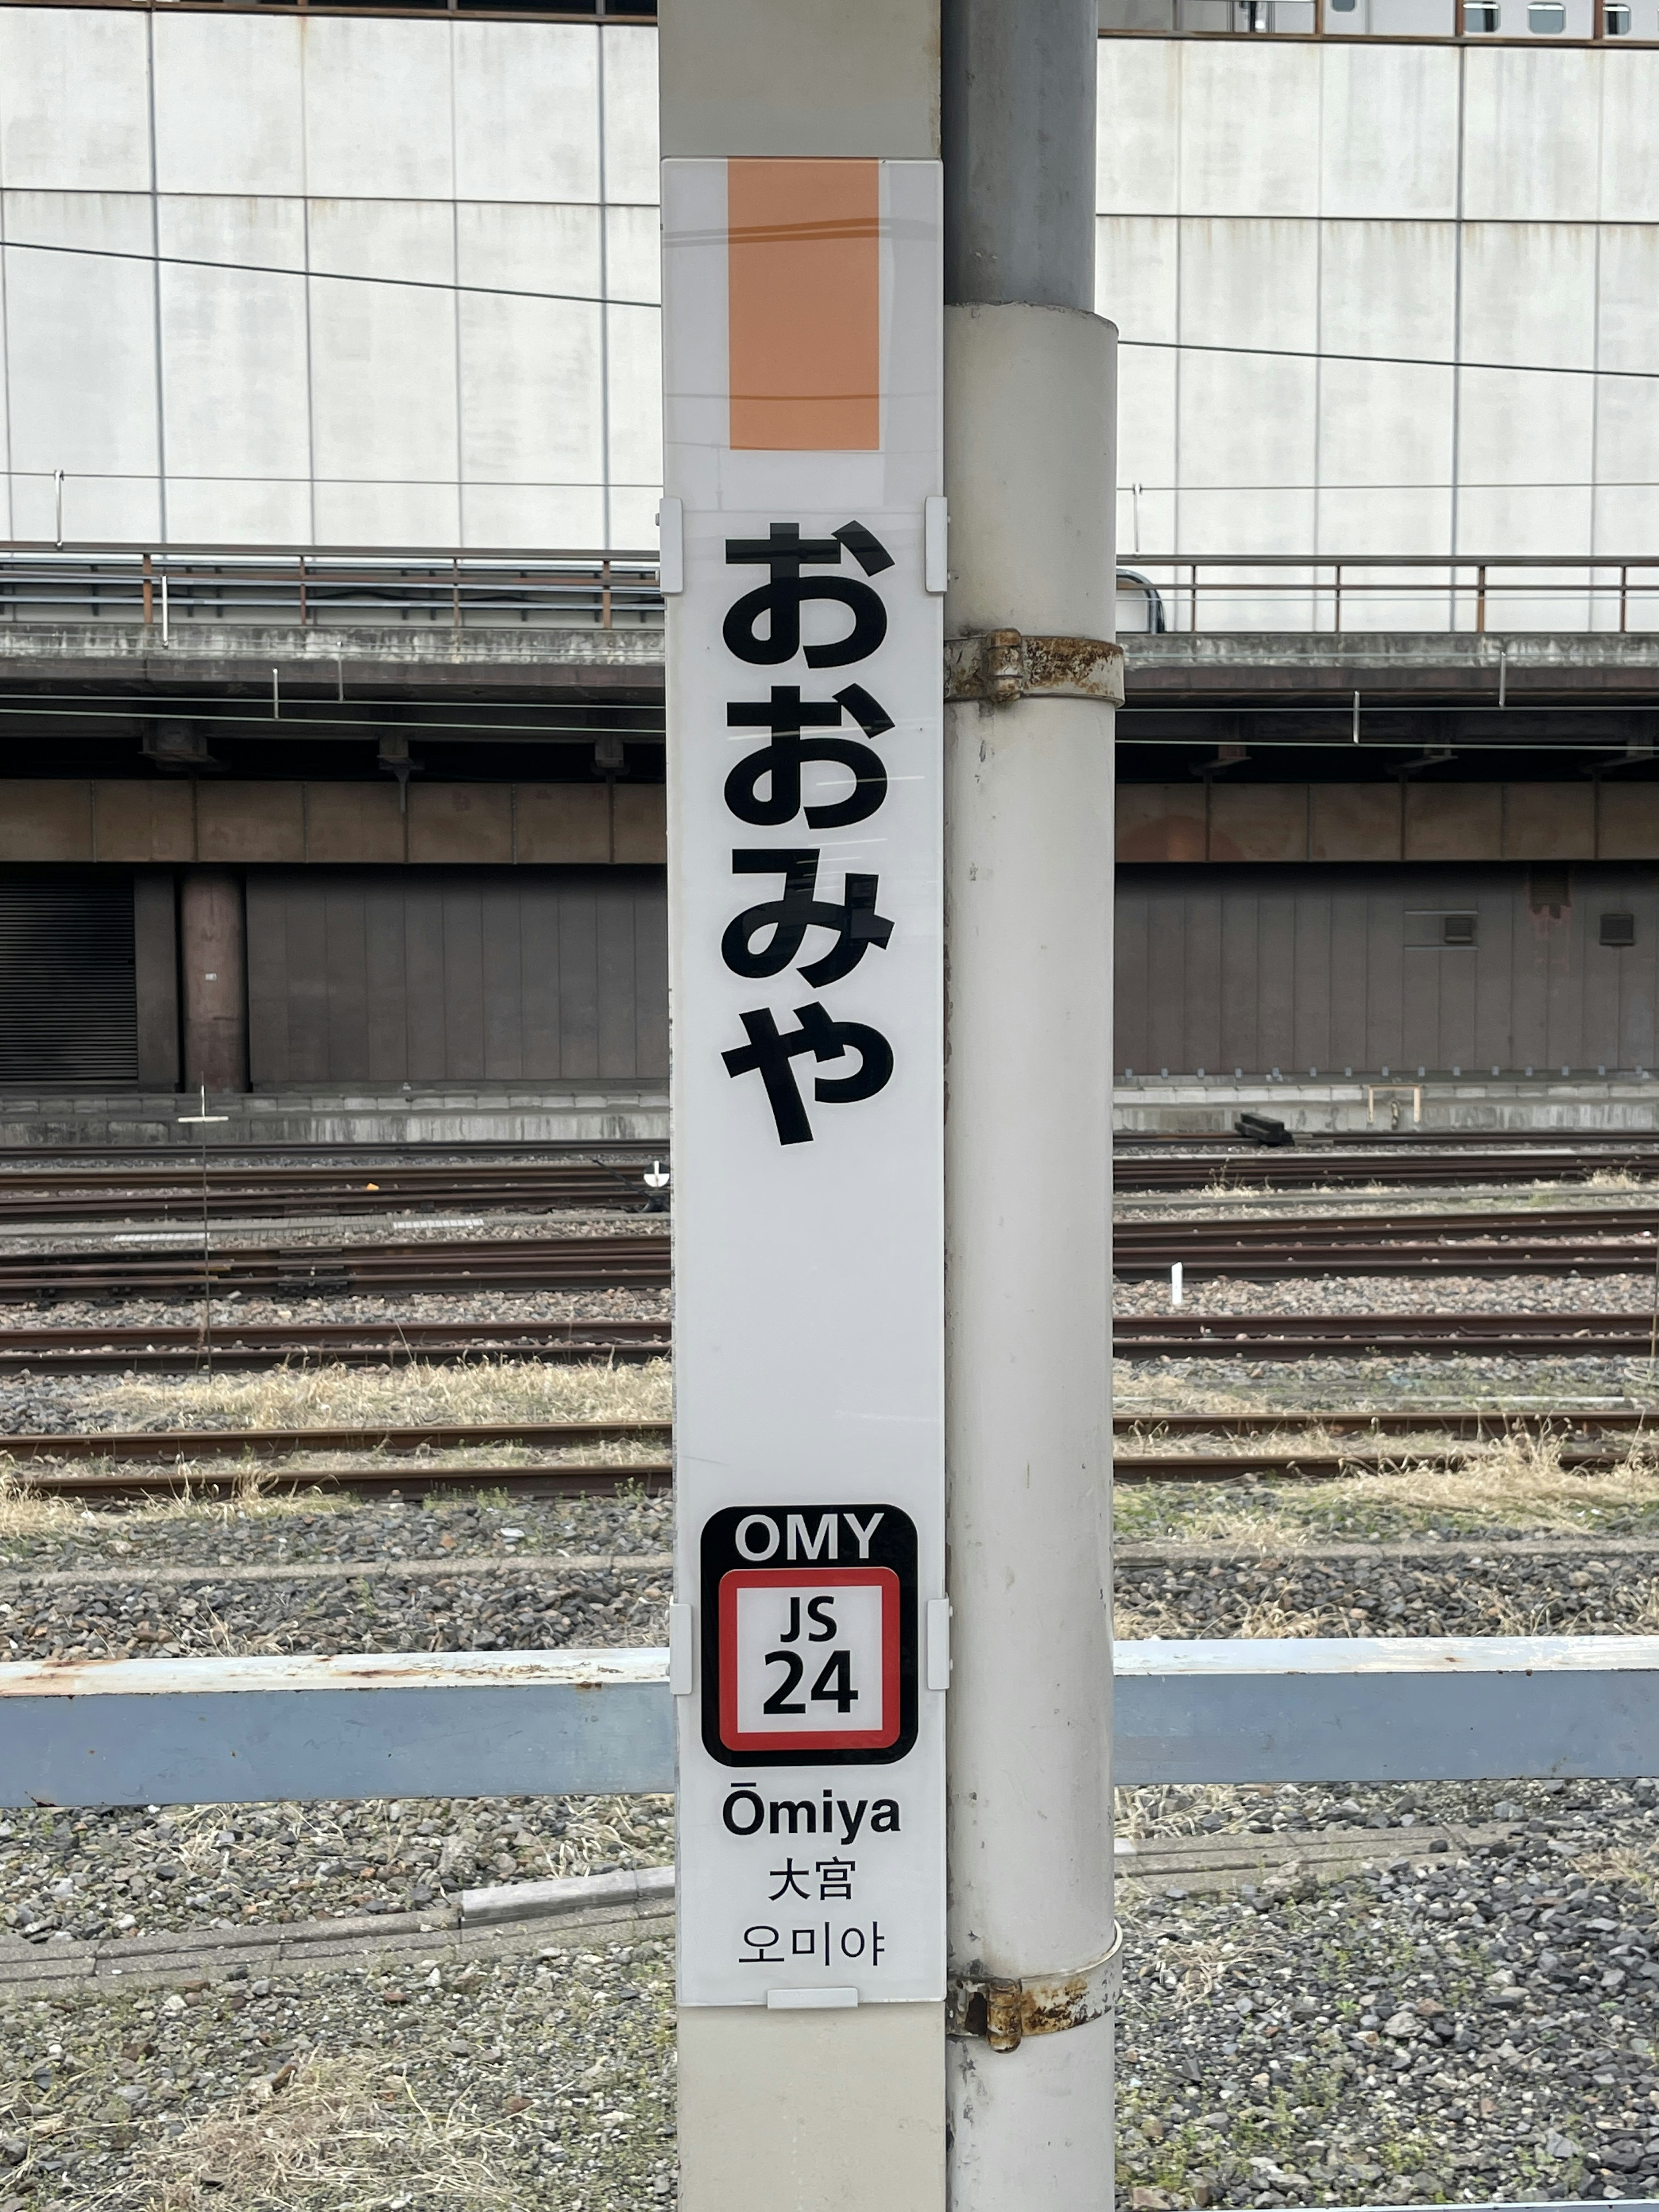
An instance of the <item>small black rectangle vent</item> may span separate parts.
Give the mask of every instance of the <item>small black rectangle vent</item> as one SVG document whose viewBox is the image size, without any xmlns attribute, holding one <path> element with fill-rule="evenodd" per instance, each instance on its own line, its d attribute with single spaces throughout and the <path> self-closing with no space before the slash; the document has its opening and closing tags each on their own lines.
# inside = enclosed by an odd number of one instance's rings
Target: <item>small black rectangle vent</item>
<svg viewBox="0 0 1659 2212">
<path fill-rule="evenodd" d="M 133 895 L 130 878 L 106 881 L 0 874 L 0 1084 L 136 1084 L 137 1077 Z"/>
<path fill-rule="evenodd" d="M 1442 942 L 1448 946 L 1473 946 L 1476 941 L 1476 915 L 1473 913 L 1450 913 L 1444 915 L 1443 921 Z"/>
<path fill-rule="evenodd" d="M 1636 927 L 1634 915 L 1627 912 L 1607 912 L 1600 916 L 1599 941 L 1602 946 L 1620 947 L 1632 947 L 1636 941 Z"/>
</svg>

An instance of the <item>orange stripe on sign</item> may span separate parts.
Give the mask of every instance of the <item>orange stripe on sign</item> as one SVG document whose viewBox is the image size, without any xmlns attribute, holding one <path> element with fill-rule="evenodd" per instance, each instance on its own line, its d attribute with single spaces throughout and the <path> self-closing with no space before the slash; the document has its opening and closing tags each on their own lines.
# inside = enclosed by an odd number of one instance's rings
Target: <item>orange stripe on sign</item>
<svg viewBox="0 0 1659 2212">
<path fill-rule="evenodd" d="M 879 164 L 874 160 L 733 159 L 728 161 L 730 440 L 732 449 L 873 451 L 880 445 Z"/>
</svg>

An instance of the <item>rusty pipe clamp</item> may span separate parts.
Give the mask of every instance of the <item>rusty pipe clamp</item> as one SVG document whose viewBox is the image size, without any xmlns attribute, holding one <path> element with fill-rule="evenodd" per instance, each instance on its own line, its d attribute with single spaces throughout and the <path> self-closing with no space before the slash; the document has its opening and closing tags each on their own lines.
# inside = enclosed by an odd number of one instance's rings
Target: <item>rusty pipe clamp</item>
<svg viewBox="0 0 1659 2212">
<path fill-rule="evenodd" d="M 1026 2038 L 1063 2032 L 1109 2014 L 1113 2010 L 1121 1990 L 1124 1935 L 1121 1924 L 1115 1923 L 1113 1942 L 1102 1956 L 1085 1966 L 1065 1973 L 1015 1978 L 964 1975 L 952 1979 L 947 1997 L 947 2033 L 955 2039 L 983 2039 L 997 2052 L 1014 2051 Z"/>
<path fill-rule="evenodd" d="M 1114 706 L 1124 704 L 1124 655 L 1117 644 L 1087 637 L 1028 635 L 1008 628 L 946 640 L 945 646 L 945 696 L 947 702 L 980 701 L 991 705 L 1006 704 L 1024 697 L 1046 696 L 1091 700 Z"/>
</svg>

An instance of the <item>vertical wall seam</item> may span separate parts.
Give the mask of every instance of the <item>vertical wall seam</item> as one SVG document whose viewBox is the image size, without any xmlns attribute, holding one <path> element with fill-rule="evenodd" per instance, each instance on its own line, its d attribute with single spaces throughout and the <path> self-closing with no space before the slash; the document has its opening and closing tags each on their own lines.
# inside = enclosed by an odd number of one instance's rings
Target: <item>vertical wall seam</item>
<svg viewBox="0 0 1659 2212">
<path fill-rule="evenodd" d="M 305 389 L 307 443 L 307 535 L 313 547 L 318 542 L 315 369 L 313 313 L 308 144 L 308 28 L 303 15 L 295 22 L 295 34 L 299 41 L 300 134 L 302 285 L 304 324 Z"/>
<path fill-rule="evenodd" d="M 1171 550 L 1177 552 L 1182 549 L 1182 417 L 1184 324 L 1183 313 L 1184 185 L 1184 70 L 1188 46 L 1177 40 L 1176 66 L 1174 155 L 1175 310 L 1173 335 L 1175 339 L 1172 399 L 1172 431 Z M 1189 609 L 1189 629 L 1197 630 L 1196 604 Z M 1206 791 L 1206 849 L 1207 857 L 1207 794 Z"/>
<path fill-rule="evenodd" d="M 1317 45 L 1314 50 L 1318 75 L 1315 122 L 1316 177 L 1315 245 L 1315 360 L 1313 365 L 1312 486 L 1312 548 L 1316 555 L 1322 550 L 1322 428 L 1324 349 L 1323 296 L 1324 171 L 1325 151 L 1326 79 L 1331 49 Z M 1311 627 L 1319 627 L 1316 588 L 1310 610 Z"/>
<path fill-rule="evenodd" d="M 160 538 L 164 544 L 169 538 L 166 420 L 166 390 L 159 224 L 159 167 L 155 110 L 154 12 L 145 12 L 147 113 L 149 166 L 149 191 L 152 259 L 152 309 L 155 391 L 157 519 Z"/>
<path fill-rule="evenodd" d="M 459 248 L 459 175 L 456 43 L 459 34 L 459 22 L 453 15 L 449 26 L 449 99 L 451 150 L 452 279 L 454 289 L 451 295 L 453 369 L 454 383 L 454 458 L 456 501 L 454 514 L 457 545 L 467 544 L 464 461 L 463 386 Z"/>
<path fill-rule="evenodd" d="M 1607 72 L 1604 56 L 1598 54 L 1592 58 L 1598 74 L 1596 97 L 1596 221 L 1594 230 L 1591 344 L 1591 413 L 1589 549 L 1592 556 L 1599 550 L 1601 439 L 1602 389 L 1601 380 L 1601 288 L 1603 166 L 1605 153 L 1605 105 L 1607 95 Z M 1588 580 L 1592 587 L 1588 612 L 1588 627 L 1596 628 L 1597 605 L 1593 590 L 1595 580 L 1593 573 Z"/>
<path fill-rule="evenodd" d="M 15 511 L 9 362 L 9 335 L 8 295 L 9 265 L 3 245 L 6 235 L 6 205 L 4 177 L 0 174 L 0 445 L 3 446 L 6 526 L 7 535 L 14 539 L 18 536 Z"/>
<path fill-rule="evenodd" d="M 602 542 L 608 550 L 612 543 L 612 456 L 611 448 L 610 282 L 608 245 L 609 199 L 607 163 L 605 34 L 602 21 L 593 27 L 596 46 L 596 132 L 599 295 L 600 441 Z"/>
<path fill-rule="evenodd" d="M 1463 276 L 1465 173 L 1467 122 L 1466 111 L 1468 47 L 1460 45 L 1457 53 L 1457 84 L 1454 234 L 1454 325 L 1452 336 L 1452 400 L 1450 436 L 1450 478 L 1449 518 L 1449 552 L 1455 557 L 1460 547 L 1461 424 Z M 1449 579 L 1449 623 L 1453 631 L 1456 630 L 1458 606 L 1455 571 Z"/>
</svg>

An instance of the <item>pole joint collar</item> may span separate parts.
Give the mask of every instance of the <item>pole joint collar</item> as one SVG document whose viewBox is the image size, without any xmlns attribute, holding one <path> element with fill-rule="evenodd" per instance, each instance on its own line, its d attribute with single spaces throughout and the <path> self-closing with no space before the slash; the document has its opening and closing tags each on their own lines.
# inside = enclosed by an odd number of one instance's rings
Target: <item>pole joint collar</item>
<svg viewBox="0 0 1659 2212">
<path fill-rule="evenodd" d="M 1000 629 L 947 640 L 945 645 L 945 696 L 947 702 L 980 701 L 997 706 L 1034 696 L 1085 699 L 1117 707 L 1124 704 L 1124 654 L 1118 644 L 1091 638 L 1060 635 L 1028 635 L 1012 629 Z"/>
<path fill-rule="evenodd" d="M 952 1978 L 947 1995 L 947 2033 L 956 2039 L 982 2039 L 997 2052 L 1014 2051 L 1027 2038 L 1064 2032 L 1106 2015 L 1114 2009 L 1121 1990 L 1124 1933 L 1116 1923 L 1112 1943 L 1105 1953 L 1089 1964 L 1066 1972 L 1014 1978 L 967 1975 Z"/>
</svg>

